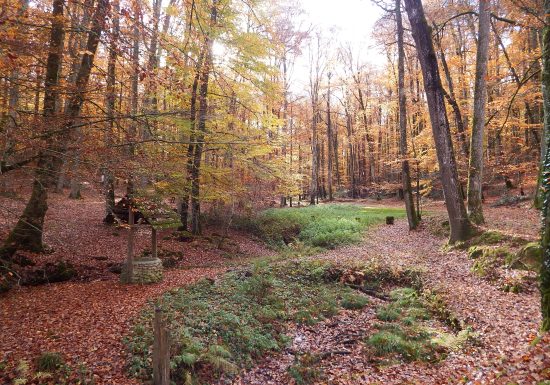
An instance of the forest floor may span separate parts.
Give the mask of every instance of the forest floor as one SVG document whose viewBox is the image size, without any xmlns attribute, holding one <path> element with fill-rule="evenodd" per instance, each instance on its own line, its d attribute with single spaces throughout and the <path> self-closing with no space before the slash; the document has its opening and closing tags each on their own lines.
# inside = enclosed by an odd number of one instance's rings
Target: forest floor
<svg viewBox="0 0 550 385">
<path fill-rule="evenodd" d="M 51 194 L 45 226 L 44 242 L 53 250 L 50 254 L 28 255 L 37 263 L 27 269 L 36 269 L 59 260 L 70 262 L 77 270 L 77 277 L 68 282 L 19 287 L 0 295 L 0 385 L 16 376 L 16 368 L 22 359 L 30 362 L 43 352 L 62 352 L 69 367 L 76 368 L 82 364 L 96 375 L 98 384 L 129 384 L 137 382 L 124 376 L 128 356 L 121 338 L 128 332 L 132 320 L 149 300 L 157 298 L 168 290 L 190 284 L 207 277 L 213 278 L 235 264 L 240 264 L 253 258 L 269 256 L 274 253 L 248 236 L 231 231 L 228 236 L 238 244 L 238 249 L 230 252 L 219 249 L 206 239 L 183 242 L 165 237 L 169 232 L 159 232 L 159 249 L 177 253 L 177 268 L 165 270 L 163 283 L 151 285 L 124 285 L 119 282 L 119 275 L 111 272 L 109 267 L 123 262 L 126 257 L 127 229 L 103 225 L 103 202 L 100 196 L 89 192 L 85 200 L 68 200 L 64 195 Z M 4 239 L 24 206 L 24 201 L 0 198 L 0 240 Z M 150 246 L 150 231 L 146 225 L 139 228 L 135 237 L 137 255 Z"/>
<path fill-rule="evenodd" d="M 351 265 L 359 261 L 373 260 L 400 268 L 416 267 L 421 270 L 425 287 L 442 295 L 449 310 L 478 334 L 476 346 L 470 346 L 467 351 L 452 353 L 440 363 L 432 364 L 414 362 L 382 367 L 372 360 L 363 341 L 372 332 L 373 326 L 377 321 L 374 307 L 366 307 L 357 314 L 346 312 L 314 326 L 298 326 L 293 331 L 294 342 L 287 351 L 270 356 L 259 365 L 241 376 L 233 384 L 282 384 L 291 381 L 287 370 L 293 363 L 297 352 L 307 352 L 325 357 L 315 369 L 324 374 L 322 383 L 337 384 L 448 384 L 464 383 L 483 384 L 538 384 L 550 378 L 550 373 L 541 374 L 545 367 L 550 367 L 550 338 L 546 338 L 546 346 L 526 353 L 537 332 L 540 321 L 540 295 L 534 288 L 520 294 L 506 293 L 495 284 L 474 275 L 470 270 L 473 261 L 468 259 L 466 250 L 443 250 L 445 239 L 432 234 L 424 223 L 419 231 L 409 232 L 406 220 L 400 220 L 393 226 L 380 226 L 367 232 L 362 244 L 336 249 L 314 257 Z M 485 214 L 491 226 L 509 234 L 535 240 L 537 233 L 538 214 L 535 210 L 517 207 L 495 208 L 485 207 Z M 443 220 L 440 203 L 436 203 L 427 208 L 431 213 L 431 222 Z M 332 352 L 350 352 L 343 354 L 324 354 Z"/>
<path fill-rule="evenodd" d="M 458 383 L 460 378 L 485 383 L 505 384 L 509 383 L 530 384 L 542 381 L 541 368 L 550 363 L 549 340 L 526 353 L 540 322 L 539 305 L 540 297 L 536 289 L 519 294 L 505 293 L 495 285 L 470 273 L 471 263 L 463 250 L 442 250 L 445 239 L 432 233 L 426 226 L 415 232 L 409 232 L 405 220 L 398 220 L 394 226 L 376 226 L 367 231 L 363 242 L 317 255 L 311 258 L 343 261 L 376 260 L 393 265 L 421 267 L 426 286 L 441 292 L 452 312 L 479 333 L 479 343 L 468 350 L 450 354 L 448 358 L 438 364 L 412 363 L 383 367 L 376 366 L 361 352 L 364 348 L 359 338 L 344 347 L 339 345 L 339 335 L 364 335 L 373 324 L 374 314 L 371 307 L 352 313 L 345 311 L 315 326 L 291 326 L 290 335 L 294 338 L 291 348 L 267 357 L 255 367 L 235 379 L 234 384 L 282 384 L 291 382 L 287 370 L 294 358 L 293 350 L 320 352 L 344 348 L 352 354 L 326 356 L 320 364 L 326 380 L 330 384 L 395 384 L 408 383 L 427 384 Z M 53 196 L 47 218 L 45 240 L 55 251 L 40 258 L 51 261 L 61 258 L 76 265 L 80 274 L 79 281 L 13 289 L 0 297 L 0 362 L 4 362 L 5 376 L 0 376 L 0 382 L 13 378 L 15 365 L 22 359 L 30 361 L 43 351 L 62 351 L 68 364 L 74 367 L 82 363 L 96 375 L 96 384 L 132 384 L 136 381 L 125 376 L 125 368 L 128 357 L 121 339 L 128 332 L 131 321 L 149 300 L 157 298 L 165 291 L 190 284 L 203 277 L 213 277 L 233 266 L 257 257 L 265 257 L 273 253 L 258 242 L 240 233 L 231 233 L 230 237 L 239 245 L 239 249 L 230 255 L 215 248 L 207 242 L 183 243 L 161 237 L 160 247 L 173 251 L 183 251 L 177 268 L 168 270 L 162 283 L 145 286 L 118 284 L 118 276 L 108 271 L 108 263 L 121 262 L 125 259 L 126 231 L 113 229 L 101 223 L 102 203 L 100 197 L 72 202 L 60 196 Z M 487 208 L 485 212 L 491 227 L 530 239 L 536 239 L 538 226 L 538 212 L 525 207 Z M 0 239 L 4 238 L 14 219 L 6 213 L 19 213 L 24 203 L 10 200 L 0 202 L 8 208 L 0 222 Z M 149 241 L 147 229 L 138 232 L 138 251 L 146 248 Z M 437 218 L 442 217 L 443 206 L 437 202 L 427 208 Z M 361 201 L 363 205 L 398 205 L 397 201 Z"/>
</svg>

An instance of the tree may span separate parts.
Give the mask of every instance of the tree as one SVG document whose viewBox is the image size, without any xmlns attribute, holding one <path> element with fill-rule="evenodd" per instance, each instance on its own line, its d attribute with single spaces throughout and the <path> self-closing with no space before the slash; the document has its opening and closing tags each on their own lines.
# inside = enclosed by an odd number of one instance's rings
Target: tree
<svg viewBox="0 0 550 385">
<path fill-rule="evenodd" d="M 23 213 L 15 227 L 6 240 L 1 253 L 8 257 L 19 249 L 27 249 L 33 251 L 42 251 L 42 231 L 45 214 L 48 208 L 46 187 L 53 185 L 55 179 L 52 155 L 45 151 L 40 153 L 31 196 Z M 52 7 L 52 23 L 49 42 L 49 52 L 46 65 L 43 117 L 45 125 L 53 124 L 59 103 L 59 91 L 58 87 L 60 70 L 62 61 L 62 53 L 64 38 L 64 32 L 62 19 L 64 12 L 64 0 L 54 0 Z"/>
<path fill-rule="evenodd" d="M 336 152 L 335 153 L 334 138 L 333 129 L 331 119 L 330 96 L 331 92 L 330 81 L 332 74 L 329 72 L 327 76 L 328 77 L 327 100 L 326 98 L 327 112 L 327 144 L 328 148 L 327 159 L 327 171 L 328 193 L 329 200 L 333 202 L 333 161 Z"/>
<path fill-rule="evenodd" d="M 36 168 L 31 196 L 18 222 L 7 238 L 2 249 L 2 254 L 12 255 L 16 250 L 23 249 L 33 251 L 42 251 L 44 247 L 42 241 L 42 233 L 45 215 L 48 208 L 46 187 L 53 186 L 62 164 L 62 158 L 66 150 L 66 142 L 73 136 L 75 123 L 81 111 L 95 55 L 104 26 L 109 3 L 108 0 L 100 0 L 93 16 L 92 25 L 87 39 L 86 50 L 83 55 L 75 81 L 74 92 L 64 113 L 63 120 L 55 119 L 59 97 L 58 92 L 59 72 L 61 64 L 61 54 L 63 46 L 63 16 L 64 0 L 54 0 L 52 14 L 52 27 L 50 37 L 50 50 L 46 67 L 45 93 L 44 97 L 43 124 L 48 127 L 53 124 L 53 129 L 42 134 L 50 141 L 48 147 L 39 154 Z"/>
<path fill-rule="evenodd" d="M 120 22 L 118 14 L 120 10 L 119 0 L 113 0 L 113 8 L 114 13 L 112 20 L 109 48 L 106 88 L 106 113 L 108 120 L 106 130 L 104 136 L 104 140 L 106 148 L 110 148 L 113 143 L 115 123 L 116 91 L 116 64 L 118 53 L 118 42 L 120 35 Z M 105 202 L 105 215 L 104 222 L 109 223 L 114 223 L 114 218 L 113 210 L 115 205 L 115 189 L 113 173 L 111 167 L 113 163 L 108 161 L 104 163 L 103 174 L 103 187 Z"/>
<path fill-rule="evenodd" d="M 191 187 L 191 233 L 196 234 L 201 234 L 200 215 L 200 172 L 202 155 L 205 137 L 208 106 L 208 96 L 209 78 L 213 63 L 212 60 L 212 53 L 214 38 L 212 35 L 217 22 L 218 6 L 218 0 L 212 0 L 212 4 L 210 18 L 210 30 L 206 33 L 204 42 L 205 52 L 205 56 L 201 71 L 199 82 L 200 84 L 198 98 L 199 102 L 198 117 L 198 128 L 196 138 L 196 144 L 193 156 L 193 167 L 191 175 L 192 186 Z"/>
<path fill-rule="evenodd" d="M 310 204 L 315 204 L 320 194 L 319 178 L 320 176 L 320 149 L 318 131 L 317 127 L 320 120 L 320 115 L 319 96 L 321 80 L 324 69 L 321 57 L 321 36 L 317 33 L 316 40 L 316 47 L 315 49 L 310 46 L 310 70 L 309 89 L 311 108 L 311 168 L 310 191 Z"/>
<path fill-rule="evenodd" d="M 479 224 L 484 223 L 482 207 L 482 186 L 483 164 L 483 145 L 487 96 L 487 74 L 488 52 L 490 25 L 490 0 L 480 0 L 479 5 L 479 23 L 477 45 L 476 70 L 475 77 L 473 121 L 470 148 L 470 155 L 468 173 L 467 203 L 469 218 L 475 223 Z"/>
<path fill-rule="evenodd" d="M 443 187 L 451 231 L 450 238 L 451 243 L 467 239 L 470 234 L 471 227 L 464 204 L 458 176 L 456 163 L 447 115 L 444 102 L 444 96 L 435 52 L 431 36 L 431 31 L 426 20 L 421 0 L 405 0 L 406 9 L 410 23 L 413 36 L 416 46 L 417 54 L 422 70 L 424 86 L 438 160 L 440 176 Z"/>
<path fill-rule="evenodd" d="M 404 51 L 404 35 L 401 10 L 401 0 L 396 0 L 396 9 L 395 7 L 397 29 L 398 59 L 398 87 L 399 109 L 400 151 L 400 155 L 402 159 L 402 181 L 405 204 L 410 231 L 418 226 L 418 220 L 417 213 L 415 209 L 411 183 L 409 160 L 408 159 L 407 136 L 407 122 L 406 99 L 404 79 L 405 78 L 404 63 L 405 52 Z"/>
<path fill-rule="evenodd" d="M 542 185 L 542 190 L 544 197 L 542 209 L 542 217 L 543 221 L 542 234 L 542 238 L 543 258 L 540 273 L 540 282 L 542 321 L 541 331 L 550 331 L 550 151 L 546 151 L 545 157 L 541 165 Z M 550 43 L 550 0 L 544 0 L 544 6 L 545 24 L 543 32 L 542 47 L 542 59 L 543 63 L 542 74 L 542 85 L 544 116 L 544 128 L 546 148 L 550 148 Z"/>
</svg>

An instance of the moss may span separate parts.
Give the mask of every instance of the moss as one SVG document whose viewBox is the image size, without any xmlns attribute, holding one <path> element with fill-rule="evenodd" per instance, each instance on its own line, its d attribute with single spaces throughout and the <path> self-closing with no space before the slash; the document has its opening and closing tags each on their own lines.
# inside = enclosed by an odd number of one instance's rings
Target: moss
<svg viewBox="0 0 550 385">
<path fill-rule="evenodd" d="M 492 245 L 500 243 L 506 240 L 507 236 L 499 232 L 495 231 L 486 231 L 477 237 L 477 240 L 475 240 L 476 244 L 481 245 Z"/>
<path fill-rule="evenodd" d="M 508 248 L 504 247 L 492 248 L 494 247 L 485 247 L 481 249 L 481 254 L 475 261 L 471 268 L 472 272 L 482 277 L 486 277 L 491 279 L 496 278 L 497 274 L 496 268 L 504 265 L 506 261 L 510 258 L 511 254 Z"/>
<path fill-rule="evenodd" d="M 352 293 L 348 293 L 343 295 L 341 302 L 341 306 L 346 309 L 351 310 L 358 310 L 364 308 L 369 302 L 368 298 L 363 295 Z"/>
<path fill-rule="evenodd" d="M 480 246 L 471 246 L 468 250 L 468 258 L 471 259 L 476 259 L 483 255 L 483 250 L 484 248 Z"/>
<path fill-rule="evenodd" d="M 536 271 L 540 269 L 542 261 L 542 248 L 539 242 L 531 242 L 522 247 L 515 255 L 509 255 L 506 260 L 507 266 L 514 269 L 520 269 Z"/>
</svg>

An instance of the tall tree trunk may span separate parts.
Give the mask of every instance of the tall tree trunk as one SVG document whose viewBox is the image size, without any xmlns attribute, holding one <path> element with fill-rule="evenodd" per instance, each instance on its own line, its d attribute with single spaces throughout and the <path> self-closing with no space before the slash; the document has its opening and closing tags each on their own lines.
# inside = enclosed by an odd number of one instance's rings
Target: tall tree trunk
<svg viewBox="0 0 550 385">
<path fill-rule="evenodd" d="M 346 129 L 348 145 L 348 173 L 350 184 L 351 198 L 357 198 L 357 186 L 355 162 L 355 153 L 353 143 L 353 136 L 352 117 L 347 106 L 345 107 L 346 123 Z"/>
<path fill-rule="evenodd" d="M 46 187 L 54 184 L 62 163 L 66 142 L 70 140 L 74 133 L 74 124 L 80 113 L 83 104 L 95 54 L 104 25 L 109 4 L 107 0 L 99 0 L 93 19 L 86 46 L 75 82 L 75 92 L 71 97 L 68 110 L 64 113 L 63 129 L 46 133 L 50 143 L 45 150 L 40 153 L 35 174 L 32 193 L 23 213 L 15 227 L 9 235 L 5 242 L 2 254 L 11 254 L 19 249 L 38 251 L 43 250 L 42 236 L 44 219 L 48 207 Z M 56 127 L 54 118 L 56 113 L 59 100 L 58 93 L 58 83 L 61 64 L 61 53 L 63 46 L 63 0 L 55 0 L 53 4 L 53 18 L 50 39 L 50 50 L 46 66 L 46 71 L 44 105 L 44 123 L 46 127 Z"/>
<path fill-rule="evenodd" d="M 543 259 L 540 272 L 540 283 L 542 322 L 541 331 L 550 331 L 550 151 L 546 151 L 544 159 L 541 165 L 543 199 L 542 214 L 543 221 L 542 236 Z M 542 44 L 542 60 L 543 64 L 542 75 L 542 87 L 544 114 L 544 128 L 546 148 L 550 148 L 550 0 L 544 0 L 544 8 L 545 22 Z"/>
<path fill-rule="evenodd" d="M 311 152 L 311 170 L 310 193 L 310 204 L 314 205 L 318 196 L 319 192 L 318 188 L 319 170 L 318 142 L 317 125 L 318 115 L 317 106 L 317 102 L 315 98 L 312 102 L 312 129 Z"/>
<path fill-rule="evenodd" d="M 60 178 L 61 183 L 58 183 L 58 188 L 63 189 L 64 175 L 70 165 L 72 169 L 70 184 L 70 188 L 69 199 L 81 199 L 81 184 L 79 172 L 80 160 L 80 145 L 82 140 L 81 127 L 75 128 L 75 141 L 74 145 L 76 148 L 70 152 L 71 156 L 65 157 Z M 75 80 L 78 73 L 80 62 L 79 52 L 83 51 L 86 40 L 86 35 L 80 36 L 75 34 L 72 47 L 70 47 L 72 60 L 69 78 L 69 84 L 75 84 Z M 94 0 L 86 0 L 83 4 L 82 18 L 75 12 L 71 24 L 71 28 L 76 28 L 77 26 L 88 29 L 93 7 Z M 70 98 L 66 98 L 65 109 L 69 107 Z"/>
<path fill-rule="evenodd" d="M 212 65 L 212 50 L 213 44 L 212 29 L 215 28 L 217 16 L 217 6 L 218 0 L 213 0 L 212 5 L 210 23 L 210 28 L 205 37 L 205 47 L 206 51 L 203 66 L 201 71 L 200 86 L 198 98 L 199 100 L 198 123 L 198 130 L 196 138 L 196 144 L 193 156 L 192 185 L 191 188 L 191 232 L 194 234 L 201 234 L 200 211 L 200 173 L 202 154 L 206 130 L 206 123 L 208 108 L 208 94 L 209 78 Z"/>
<path fill-rule="evenodd" d="M 366 135 L 366 140 L 368 148 L 369 157 L 368 174 L 368 183 L 375 183 L 375 164 L 374 143 L 372 137 L 369 132 L 369 127 L 367 113 L 367 104 L 364 97 L 363 92 L 361 88 L 359 77 L 361 75 L 357 75 L 356 83 L 359 87 L 358 92 L 358 97 L 362 113 L 363 122 Z"/>
<path fill-rule="evenodd" d="M 24 249 L 36 252 L 43 251 L 42 232 L 45 214 L 48 208 L 46 187 L 51 185 L 55 177 L 52 172 L 52 155 L 45 149 L 40 152 L 33 185 L 32 194 L 23 213 L 2 247 L 2 256 L 10 257 L 17 249 Z M 46 65 L 44 105 L 43 110 L 43 121 L 44 127 L 49 127 L 54 122 L 59 102 L 59 78 L 62 62 L 62 54 L 64 38 L 63 22 L 64 0 L 54 0 L 52 10 L 52 24 L 49 43 L 49 52 Z"/>
<path fill-rule="evenodd" d="M 407 144 L 407 126 L 406 99 L 404 79 L 405 75 L 404 70 L 404 48 L 403 29 L 401 9 L 401 0 L 396 0 L 396 14 L 398 46 L 398 83 L 399 115 L 400 143 L 399 149 L 402 160 L 402 183 L 406 210 L 408 219 L 409 229 L 412 230 L 416 228 L 418 224 L 418 220 L 415 209 L 411 183 Z"/>
<path fill-rule="evenodd" d="M 448 92 L 444 92 L 445 97 L 451 106 L 453 111 L 457 131 L 462 150 L 465 156 L 469 157 L 469 149 L 465 131 L 466 131 L 466 128 L 462 114 L 456 98 L 452 78 L 447 62 L 444 50 L 443 51 L 439 33 L 436 33 L 436 41 L 439 51 L 442 65 L 449 90 Z"/>
<path fill-rule="evenodd" d="M 460 187 L 449 125 L 445 107 L 441 81 L 436 56 L 431 37 L 431 31 L 426 21 L 421 0 L 404 0 L 423 75 L 424 87 L 426 95 L 439 166 L 451 231 L 450 238 L 451 243 L 467 239 L 470 234 L 471 226 L 466 211 Z"/>
<path fill-rule="evenodd" d="M 15 144 L 13 137 L 14 131 L 17 126 L 18 116 L 17 109 L 19 102 L 20 66 L 15 66 L 11 71 L 9 79 L 8 104 L 7 118 L 4 127 L 4 138 L 3 142 L 0 146 L 1 150 L 0 159 L 0 189 L 4 190 L 6 180 L 2 177 L 1 179 L 2 171 L 8 160 L 9 156 L 13 153 Z M 16 21 L 19 21 L 20 18 L 24 18 L 29 5 L 29 0 L 19 0 L 19 8 L 16 15 Z M 17 30 L 19 33 L 23 25 L 18 25 Z"/>
<path fill-rule="evenodd" d="M 199 54 L 196 64 L 195 75 L 191 90 L 190 107 L 190 126 L 189 143 L 187 148 L 186 165 L 186 183 L 183 192 L 179 209 L 180 219 L 182 226 L 179 230 L 187 230 L 189 211 L 189 204 L 192 182 L 194 155 L 196 145 L 195 140 L 196 142 L 196 116 L 197 94 L 203 59 L 204 61 L 205 46 L 203 46 Z"/>
<path fill-rule="evenodd" d="M 333 144 L 333 137 L 331 117 L 330 102 L 330 91 L 331 93 L 330 84 L 331 74 L 329 71 L 328 76 L 327 103 L 327 166 L 327 174 L 328 194 L 329 200 L 332 201 L 333 199 L 333 159 L 334 153 Z"/>
<path fill-rule="evenodd" d="M 140 35 L 139 22 L 141 14 L 140 2 L 133 3 L 134 9 L 134 18 L 132 28 L 131 73 L 130 96 L 130 112 L 132 119 L 126 134 L 128 144 L 127 151 L 128 160 L 132 161 L 135 155 L 135 141 L 138 139 L 139 127 L 137 120 L 139 96 L 140 64 Z M 129 197 L 129 210 L 132 205 L 132 200 L 135 188 L 135 176 L 130 169 L 127 175 L 126 195 Z M 133 243 L 133 238 L 129 236 L 129 243 Z"/>
<path fill-rule="evenodd" d="M 106 95 L 106 112 L 108 120 L 104 139 L 106 150 L 110 151 L 113 142 L 116 99 L 116 64 L 118 53 L 118 43 L 120 32 L 120 23 L 118 14 L 120 10 L 119 0 L 113 0 L 113 11 L 108 61 Z M 105 223 L 114 223 L 114 218 L 115 195 L 114 176 L 111 167 L 111 162 L 108 160 L 103 167 L 103 184 L 105 203 Z M 111 155 L 106 158 L 110 159 Z"/>
<path fill-rule="evenodd" d="M 154 0 L 152 5 L 153 11 L 152 20 L 151 37 L 148 49 L 147 73 L 147 77 L 144 94 L 145 94 L 145 99 L 143 103 L 143 111 L 147 114 L 152 115 L 152 124 L 148 123 L 143 133 L 143 138 L 150 138 L 152 132 L 156 131 L 156 116 L 158 112 L 158 103 L 156 79 L 159 62 L 159 56 L 158 41 L 161 6 L 162 0 Z M 148 118 L 146 122 L 150 122 Z"/>
<path fill-rule="evenodd" d="M 468 214 L 470 219 L 475 223 L 480 224 L 484 223 L 484 219 L 482 207 L 482 188 L 483 166 L 483 145 L 487 98 L 487 75 L 488 53 L 490 21 L 490 0 L 480 0 L 479 5 L 479 26 L 478 30 L 474 100 L 473 121 L 470 148 L 470 154 L 468 180 L 467 198 Z"/>
</svg>

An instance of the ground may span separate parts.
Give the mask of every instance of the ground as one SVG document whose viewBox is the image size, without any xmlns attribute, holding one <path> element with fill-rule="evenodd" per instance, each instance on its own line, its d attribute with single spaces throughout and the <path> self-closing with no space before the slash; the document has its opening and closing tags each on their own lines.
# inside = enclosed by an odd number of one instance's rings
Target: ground
<svg viewBox="0 0 550 385">
<path fill-rule="evenodd" d="M 450 310 L 480 333 L 480 346 L 467 352 L 450 356 L 439 365 L 415 363 L 379 369 L 360 353 L 363 347 L 357 335 L 365 335 L 376 319 L 372 308 L 366 308 L 360 317 L 351 317 L 345 312 L 339 316 L 313 328 L 299 328 L 295 332 L 294 349 L 303 350 L 300 346 L 307 345 L 309 351 L 321 353 L 326 350 L 351 350 L 352 354 L 336 354 L 325 359 L 322 366 L 332 384 L 402 384 L 406 383 L 427 384 L 457 383 L 464 377 L 473 380 L 486 380 L 494 375 L 496 362 L 524 351 L 535 336 L 540 322 L 539 293 L 535 291 L 518 295 L 504 292 L 494 285 L 470 273 L 471 262 L 464 251 L 443 251 L 442 239 L 433 235 L 425 228 L 409 233 L 406 221 L 401 219 L 393 226 L 382 226 L 368 232 L 364 241 L 360 245 L 341 248 L 316 257 L 336 260 L 341 263 L 343 259 L 351 261 L 375 259 L 403 267 L 414 266 L 424 271 L 427 286 L 443 294 Z M 237 380 L 235 384 L 277 384 L 289 382 L 286 368 L 292 363 L 293 355 L 288 352 L 273 356 Z M 527 231 L 513 233 L 527 237 L 533 237 L 537 234 L 527 225 L 537 219 L 534 210 L 507 208 L 507 214 L 516 216 L 515 225 L 524 224 Z M 516 373 L 509 373 L 510 378 L 525 381 L 527 368 Z M 344 343 L 349 335 L 355 336 L 353 345 Z M 486 208 L 490 217 L 496 215 L 496 209 Z M 507 384 L 508 379 L 502 378 L 495 383 Z M 550 361 L 550 351 L 546 351 L 546 359 Z"/>
<path fill-rule="evenodd" d="M 543 378 L 529 378 L 530 365 L 547 365 L 550 359 L 549 349 L 539 351 L 532 357 L 524 354 L 535 334 L 540 320 L 538 291 L 532 290 L 518 295 L 501 291 L 495 285 L 473 275 L 465 251 L 443 249 L 444 239 L 435 235 L 426 227 L 409 233 L 405 220 L 398 220 L 394 226 L 379 226 L 369 230 L 360 244 L 326 252 L 314 257 L 349 261 L 374 259 L 396 265 L 420 267 L 425 273 L 427 285 L 443 293 L 450 309 L 479 333 L 479 345 L 459 354 L 452 354 L 440 364 L 433 366 L 415 363 L 379 369 L 361 355 L 362 345 L 354 340 L 368 329 L 373 319 L 372 308 L 367 308 L 359 314 L 343 311 L 334 318 L 313 327 L 296 327 L 290 331 L 294 339 L 290 349 L 268 357 L 235 380 L 233 384 L 273 384 L 290 383 L 286 369 L 292 362 L 292 349 L 321 352 L 328 347 L 332 350 L 344 350 L 352 353 L 328 355 L 323 359 L 322 366 L 332 384 L 378 383 L 383 384 L 417 383 L 422 384 L 456 383 L 464 376 L 475 383 L 536 383 Z M 128 331 L 131 320 L 145 304 L 167 290 L 192 283 L 203 277 L 214 277 L 233 265 L 254 257 L 266 256 L 271 253 L 256 241 L 236 232 L 230 235 L 240 246 L 240 252 L 230 256 L 204 243 L 183 243 L 172 240 L 162 240 L 160 247 L 184 253 L 178 268 L 167 271 L 163 283 L 145 286 L 126 286 L 118 283 L 118 276 L 108 271 L 107 264 L 125 259 L 125 230 L 114 230 L 101 224 L 102 203 L 99 197 L 76 202 L 54 195 L 47 218 L 45 240 L 55 251 L 41 258 L 49 260 L 67 259 L 76 265 L 81 273 L 80 281 L 21 288 L 0 296 L 0 359 L 15 363 L 22 359 L 32 360 L 39 352 L 50 351 L 64 352 L 70 364 L 83 363 L 96 374 L 96 384 L 133 384 L 134 380 L 127 378 L 124 369 L 127 357 L 121 338 Z M 528 207 L 494 208 L 487 206 L 484 212 L 493 227 L 531 239 L 537 236 L 538 213 Z M 5 236 L 14 219 L 5 212 L 0 229 L 0 238 Z M 20 212 L 23 203 L 2 200 L 10 212 Z M 145 227 L 139 237 L 139 249 L 145 248 L 149 240 Z M 442 215 L 442 204 L 434 204 L 426 208 L 435 215 Z M 494 379 L 502 362 L 508 369 L 504 376 Z M 363 200 L 357 204 L 369 205 L 380 204 Z M 393 201 L 382 204 L 399 205 Z"/>
</svg>

